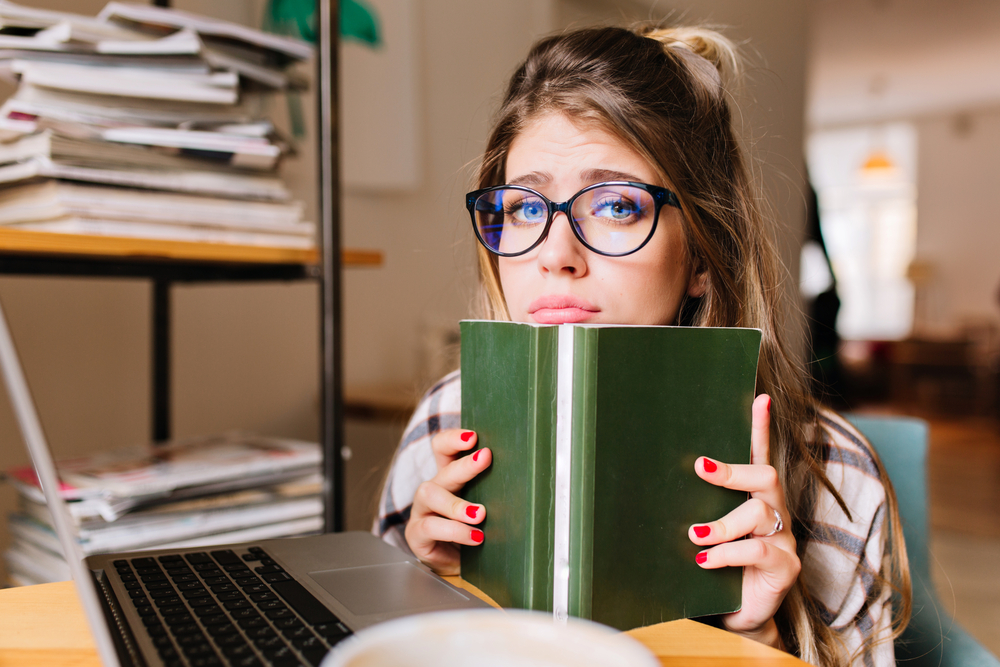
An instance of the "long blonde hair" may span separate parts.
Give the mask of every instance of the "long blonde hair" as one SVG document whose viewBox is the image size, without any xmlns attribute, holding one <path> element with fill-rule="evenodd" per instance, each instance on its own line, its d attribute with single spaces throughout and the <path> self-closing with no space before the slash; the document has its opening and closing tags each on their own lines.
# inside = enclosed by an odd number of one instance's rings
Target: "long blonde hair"
<svg viewBox="0 0 1000 667">
<path fill-rule="evenodd" d="M 708 291 L 700 298 L 685 300 L 677 322 L 697 326 L 734 326 L 759 328 L 763 335 L 757 387 L 772 397 L 771 460 L 785 490 L 799 556 L 803 557 L 818 490 L 826 488 L 850 517 L 848 507 L 825 474 L 818 406 L 808 393 L 805 369 L 787 348 L 783 315 L 787 310 L 780 284 L 782 269 L 761 211 L 761 197 L 752 181 L 732 123 L 726 84 L 738 77 L 740 61 L 733 43 L 715 31 L 698 28 L 662 28 L 648 25 L 633 29 L 593 27 L 547 38 L 537 43 L 512 77 L 489 140 L 478 175 L 479 189 L 504 183 L 506 156 L 514 140 L 527 125 L 545 113 L 562 113 L 581 123 L 592 123 L 615 136 L 647 160 L 664 184 L 669 183 L 680 199 L 688 254 L 694 270 L 707 275 Z M 835 631 L 823 622 L 815 600 L 800 576 L 775 616 L 784 644 L 806 661 L 822 665 L 846 665 L 850 660 Z M 890 586 L 897 592 L 893 639 L 903 630 L 910 614 L 909 574 L 895 496 L 884 470 L 876 459 L 886 491 L 891 530 L 883 533 L 889 567 L 879 586 Z M 510 320 L 499 276 L 496 256 L 479 247 L 483 317 Z"/>
</svg>

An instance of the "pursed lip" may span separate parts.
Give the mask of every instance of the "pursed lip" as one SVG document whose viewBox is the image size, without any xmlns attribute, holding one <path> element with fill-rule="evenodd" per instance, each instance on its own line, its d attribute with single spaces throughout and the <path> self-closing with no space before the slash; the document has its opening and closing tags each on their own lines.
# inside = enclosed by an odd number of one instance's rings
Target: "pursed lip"
<svg viewBox="0 0 1000 667">
<path fill-rule="evenodd" d="M 574 323 L 586 321 L 601 310 L 600 309 L 581 298 L 570 295 L 547 295 L 538 298 L 531 302 L 528 309 L 529 316 L 538 323 L 545 324 L 551 324 Z"/>
</svg>

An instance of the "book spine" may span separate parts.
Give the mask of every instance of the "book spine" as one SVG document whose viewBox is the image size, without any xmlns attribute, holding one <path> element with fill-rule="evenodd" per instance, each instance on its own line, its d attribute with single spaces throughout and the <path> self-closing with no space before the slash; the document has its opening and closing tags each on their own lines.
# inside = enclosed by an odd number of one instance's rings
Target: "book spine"
<svg viewBox="0 0 1000 667">
<path fill-rule="evenodd" d="M 553 615 L 557 620 L 566 621 L 569 612 L 570 554 L 570 511 L 572 448 L 574 361 L 574 328 L 570 325 L 560 325 L 558 331 L 556 421 L 555 455 L 553 563 Z"/>
<path fill-rule="evenodd" d="M 598 339 L 600 332 L 599 328 L 572 327 L 573 347 L 567 355 L 571 360 L 573 377 L 572 388 L 571 451 L 570 480 L 572 490 L 570 498 L 568 611 L 571 616 L 587 619 L 592 618 L 594 513 L 596 441 L 596 419 L 598 368 L 597 361 Z"/>
</svg>

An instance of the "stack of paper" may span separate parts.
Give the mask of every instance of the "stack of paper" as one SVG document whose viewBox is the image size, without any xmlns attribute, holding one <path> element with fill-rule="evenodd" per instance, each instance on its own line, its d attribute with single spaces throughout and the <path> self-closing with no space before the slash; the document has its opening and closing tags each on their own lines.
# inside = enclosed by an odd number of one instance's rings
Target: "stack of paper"
<svg viewBox="0 0 1000 667">
<path fill-rule="evenodd" d="M 293 150 L 268 119 L 255 112 L 266 99 L 304 85 L 291 66 L 312 56 L 312 48 L 303 42 L 174 10 L 112 2 L 96 17 L 29 8 L 0 0 L 0 75 L 18 84 L 17 90 L 0 108 L 0 197 L 11 210 L 0 211 L 0 225 L 29 230 L 310 249 L 315 246 L 315 224 L 302 221 L 303 205 L 293 201 L 276 172 L 281 160 Z M 100 206 L 68 206 L 68 200 L 100 201 Z"/>
<path fill-rule="evenodd" d="M 153 548 L 197 546 L 315 533 L 322 529 L 321 458 L 319 444 L 241 435 L 228 435 L 155 446 L 144 446 L 58 462 L 62 494 L 79 529 L 80 545 L 86 554 Z M 19 493 L 19 509 L 7 518 L 12 541 L 4 555 L 12 584 L 29 584 L 68 579 L 69 573 L 52 526 L 51 518 L 32 468 L 20 468 L 6 474 Z"/>
</svg>

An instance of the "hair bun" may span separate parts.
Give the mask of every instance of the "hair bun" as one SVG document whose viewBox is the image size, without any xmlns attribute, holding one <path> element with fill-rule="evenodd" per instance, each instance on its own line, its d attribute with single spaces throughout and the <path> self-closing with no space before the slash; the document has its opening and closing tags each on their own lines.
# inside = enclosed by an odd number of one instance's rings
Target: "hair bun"
<svg viewBox="0 0 1000 667">
<path fill-rule="evenodd" d="M 644 36 L 660 42 L 669 52 L 683 60 L 694 78 L 708 90 L 720 92 L 724 81 L 728 81 L 738 76 L 740 69 L 740 61 L 735 44 L 721 33 L 711 29 L 696 27 L 671 27 L 669 28 L 652 28 L 639 33 Z"/>
</svg>

